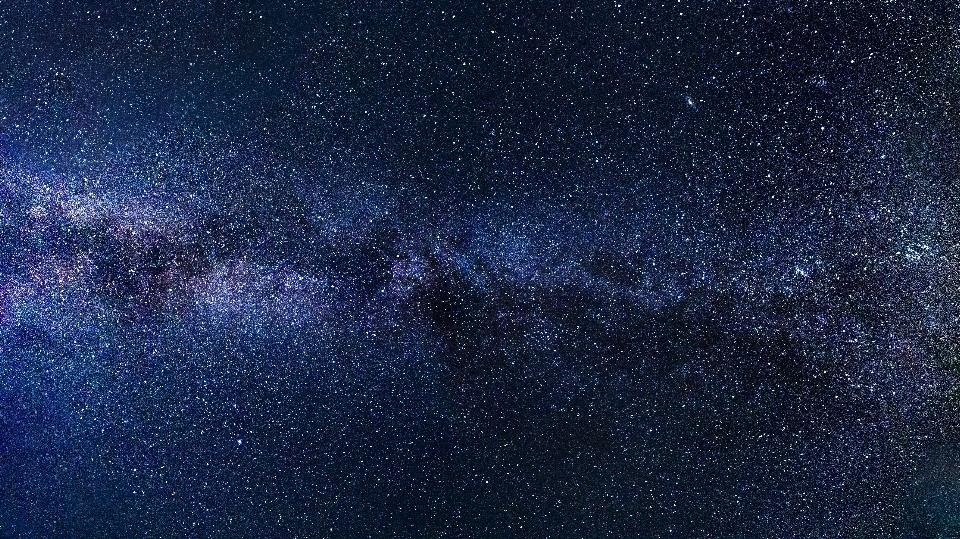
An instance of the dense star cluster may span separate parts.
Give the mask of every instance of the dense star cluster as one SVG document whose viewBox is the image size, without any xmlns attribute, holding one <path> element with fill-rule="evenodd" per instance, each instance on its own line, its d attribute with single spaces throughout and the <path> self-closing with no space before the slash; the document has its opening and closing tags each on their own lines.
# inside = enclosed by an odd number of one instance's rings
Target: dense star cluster
<svg viewBox="0 0 960 539">
<path fill-rule="evenodd" d="M 960 528 L 960 9 L 948 2 L 698 1 L 576 3 L 296 2 L 230 3 L 187 1 L 81 4 L 13 1 L 0 7 L 0 538 L 217 537 L 227 538 L 524 537 L 954 537 Z"/>
</svg>

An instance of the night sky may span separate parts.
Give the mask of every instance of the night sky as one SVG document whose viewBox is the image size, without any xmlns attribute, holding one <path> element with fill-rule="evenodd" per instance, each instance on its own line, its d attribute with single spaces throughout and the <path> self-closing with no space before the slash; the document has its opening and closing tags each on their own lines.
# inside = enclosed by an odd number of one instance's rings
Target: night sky
<svg viewBox="0 0 960 539">
<path fill-rule="evenodd" d="M 35 538 L 911 538 L 960 537 L 960 8 L 952 2 L 740 1 L 470 2 L 137 2 L 59 3 L 25 0 L 0 3 L 0 538 Z"/>
</svg>

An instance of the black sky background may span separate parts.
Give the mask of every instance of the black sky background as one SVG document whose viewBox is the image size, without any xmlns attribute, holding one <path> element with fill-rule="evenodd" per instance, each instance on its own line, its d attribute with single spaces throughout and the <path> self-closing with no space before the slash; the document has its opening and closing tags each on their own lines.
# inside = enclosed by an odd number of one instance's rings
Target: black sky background
<svg viewBox="0 0 960 539">
<path fill-rule="evenodd" d="M 136 4 L 14 3 L 0 7 L 0 537 L 950 537 L 959 531 L 957 351 L 960 235 L 957 207 L 960 22 L 955 5 L 930 2 L 610 2 L 600 3 L 174 3 Z"/>
</svg>

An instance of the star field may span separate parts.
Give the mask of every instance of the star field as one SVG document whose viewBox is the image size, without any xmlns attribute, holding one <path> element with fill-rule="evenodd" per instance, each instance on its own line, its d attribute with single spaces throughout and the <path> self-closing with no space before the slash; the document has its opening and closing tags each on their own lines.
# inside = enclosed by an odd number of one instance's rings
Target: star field
<svg viewBox="0 0 960 539">
<path fill-rule="evenodd" d="M 714 537 L 953 537 L 960 534 L 960 115 L 960 11 L 945 2 L 613 2 L 599 3 L 220 3 L 201 1 L 93 5 L 13 2 L 0 9 L 0 538 Z"/>
</svg>

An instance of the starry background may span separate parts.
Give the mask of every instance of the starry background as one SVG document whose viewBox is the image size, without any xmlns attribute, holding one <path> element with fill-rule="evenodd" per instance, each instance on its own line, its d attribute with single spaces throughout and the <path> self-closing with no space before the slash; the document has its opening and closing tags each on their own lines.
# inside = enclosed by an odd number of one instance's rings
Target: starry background
<svg viewBox="0 0 960 539">
<path fill-rule="evenodd" d="M 960 12 L 952 2 L 743 1 L 739 2 L 420 2 L 232 3 L 185 1 L 99 3 L 9 2 L 0 13 L 0 537 L 900 537 L 953 537 L 960 533 Z"/>
</svg>

